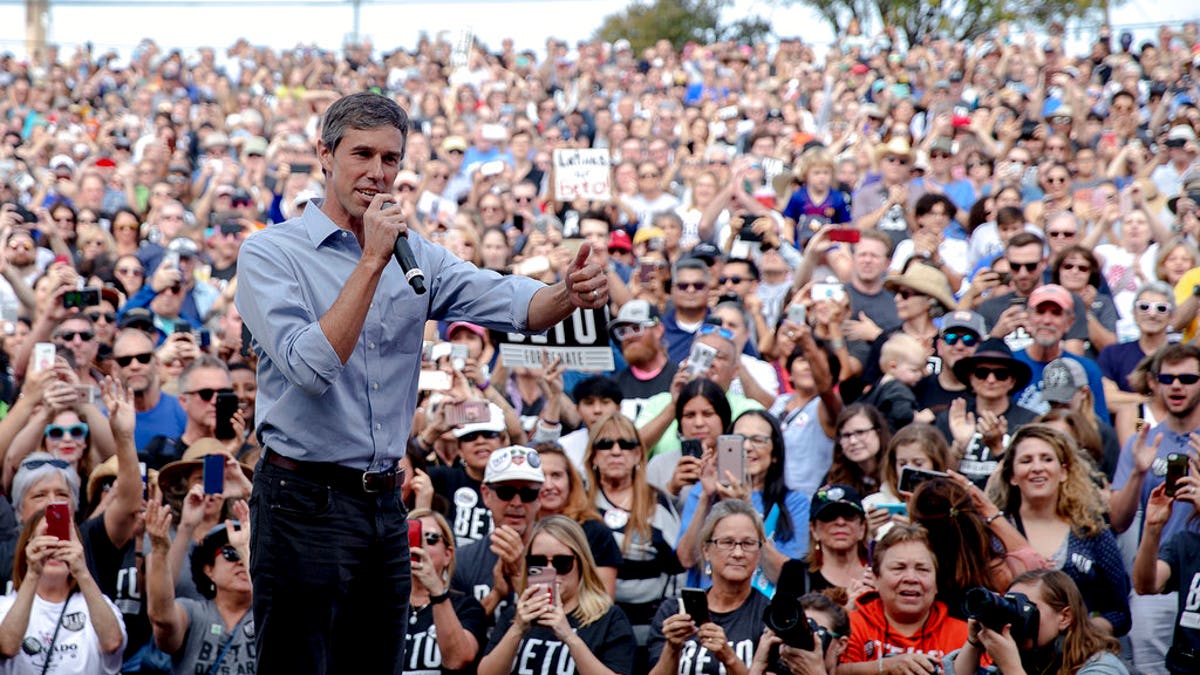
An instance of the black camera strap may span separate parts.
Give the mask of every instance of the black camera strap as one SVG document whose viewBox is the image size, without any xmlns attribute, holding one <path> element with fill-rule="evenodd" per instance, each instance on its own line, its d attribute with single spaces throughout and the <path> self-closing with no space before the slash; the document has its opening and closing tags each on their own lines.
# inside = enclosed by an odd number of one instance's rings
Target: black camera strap
<svg viewBox="0 0 1200 675">
<path fill-rule="evenodd" d="M 53 633 L 52 638 L 47 649 L 47 655 L 41 671 L 41 675 L 46 675 L 52 659 L 54 647 L 60 632 L 65 613 L 73 594 L 74 593 L 70 593 L 64 602 Z"/>
</svg>

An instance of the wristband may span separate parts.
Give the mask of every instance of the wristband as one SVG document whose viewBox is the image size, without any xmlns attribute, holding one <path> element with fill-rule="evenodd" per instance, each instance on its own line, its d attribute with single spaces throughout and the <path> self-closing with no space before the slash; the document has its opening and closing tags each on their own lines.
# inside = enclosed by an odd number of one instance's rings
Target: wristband
<svg viewBox="0 0 1200 675">
<path fill-rule="evenodd" d="M 489 379 L 475 385 L 481 391 L 485 391 L 491 385 L 490 379 Z"/>
<path fill-rule="evenodd" d="M 985 523 L 990 526 L 994 521 L 1006 515 L 1003 511 L 998 511 L 997 513 L 985 519 Z"/>
<path fill-rule="evenodd" d="M 841 338 L 837 338 L 828 340 L 828 344 L 832 349 L 837 350 L 844 348 L 846 344 L 845 340 Z"/>
<path fill-rule="evenodd" d="M 429 601 L 430 605 L 434 605 L 439 604 L 445 601 L 449 598 L 450 593 L 449 588 L 446 588 L 441 595 L 433 595 L 429 596 Z"/>
<path fill-rule="evenodd" d="M 972 640 L 968 636 L 967 643 L 977 649 L 983 650 L 984 648 L 981 642 Z"/>
</svg>

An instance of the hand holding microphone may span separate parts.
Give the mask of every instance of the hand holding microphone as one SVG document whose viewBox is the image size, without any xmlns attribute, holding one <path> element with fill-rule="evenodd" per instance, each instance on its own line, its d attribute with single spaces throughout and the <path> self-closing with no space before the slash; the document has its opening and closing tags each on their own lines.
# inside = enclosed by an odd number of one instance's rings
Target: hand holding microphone
<svg viewBox="0 0 1200 675">
<path fill-rule="evenodd" d="M 424 294 L 426 290 L 424 273 L 419 267 L 407 238 L 407 228 L 405 227 L 399 233 L 391 247 L 391 252 L 405 274 L 406 278 L 416 294 Z M 402 206 L 390 201 L 388 195 L 384 193 L 378 193 L 374 198 L 367 214 L 364 214 L 364 229 L 366 224 L 366 220 L 372 210 L 376 211 L 375 218 L 397 215 L 404 217 Z M 364 233 L 367 240 L 365 248 L 369 248 L 372 243 L 371 233 Z M 383 220 L 376 220 L 377 225 L 384 225 Z"/>
</svg>

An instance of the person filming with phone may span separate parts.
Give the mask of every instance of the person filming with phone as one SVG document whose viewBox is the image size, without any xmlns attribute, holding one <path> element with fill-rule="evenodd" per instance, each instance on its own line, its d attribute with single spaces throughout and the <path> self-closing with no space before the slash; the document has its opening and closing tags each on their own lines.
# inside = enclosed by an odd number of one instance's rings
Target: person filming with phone
<svg viewBox="0 0 1200 675">
<path fill-rule="evenodd" d="M 328 193 L 297 217 L 253 234 L 241 247 L 236 305 L 253 338 L 259 366 L 256 430 L 263 449 L 254 491 L 252 561 L 259 672 L 303 673 L 394 672 L 403 661 L 404 643 L 395 638 L 406 630 L 411 582 L 406 513 L 399 494 L 405 476 L 396 466 L 406 450 L 416 405 L 423 324 L 428 320 L 467 321 L 506 332 L 537 333 L 555 326 L 578 309 L 600 309 L 608 304 L 608 282 L 586 243 L 561 272 L 562 281 L 549 285 L 517 275 L 505 277 L 475 267 L 409 230 L 415 216 L 405 202 L 394 203 L 390 192 L 404 157 L 409 125 L 408 113 L 384 95 L 363 91 L 336 100 L 325 110 L 317 152 Z"/>
</svg>

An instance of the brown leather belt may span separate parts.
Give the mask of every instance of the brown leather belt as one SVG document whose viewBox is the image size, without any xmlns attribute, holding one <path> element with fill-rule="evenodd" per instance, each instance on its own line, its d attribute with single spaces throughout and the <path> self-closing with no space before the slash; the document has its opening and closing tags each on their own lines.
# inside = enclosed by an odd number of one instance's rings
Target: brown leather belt
<svg viewBox="0 0 1200 675">
<path fill-rule="evenodd" d="M 265 452 L 266 463 L 297 474 L 307 480 L 326 485 L 339 491 L 351 494 L 375 494 L 392 491 L 400 488 L 404 481 L 404 470 L 397 465 L 385 470 L 364 472 L 334 463 L 298 461 L 281 455 L 269 448 Z"/>
</svg>

